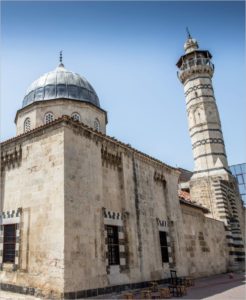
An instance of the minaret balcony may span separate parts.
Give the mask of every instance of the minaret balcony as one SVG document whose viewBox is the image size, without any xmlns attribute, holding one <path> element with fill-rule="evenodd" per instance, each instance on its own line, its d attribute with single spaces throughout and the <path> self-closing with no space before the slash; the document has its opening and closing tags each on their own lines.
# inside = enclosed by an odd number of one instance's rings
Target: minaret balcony
<svg viewBox="0 0 246 300">
<path fill-rule="evenodd" d="M 190 59 L 183 62 L 180 68 L 181 72 L 182 71 L 189 69 L 194 66 L 202 66 L 200 65 L 206 66 L 210 66 L 213 70 L 214 66 L 211 62 L 210 59 L 206 58 L 192 58 L 194 59 Z"/>
<path fill-rule="evenodd" d="M 193 74 L 197 74 L 197 73 L 201 74 L 204 73 L 208 73 L 212 78 L 214 70 L 214 66 L 212 62 L 207 58 L 193 58 L 195 59 L 190 59 L 183 62 L 180 68 L 180 71 L 177 72 L 177 74 L 181 82 L 184 83 L 188 77 L 189 78 Z"/>
</svg>

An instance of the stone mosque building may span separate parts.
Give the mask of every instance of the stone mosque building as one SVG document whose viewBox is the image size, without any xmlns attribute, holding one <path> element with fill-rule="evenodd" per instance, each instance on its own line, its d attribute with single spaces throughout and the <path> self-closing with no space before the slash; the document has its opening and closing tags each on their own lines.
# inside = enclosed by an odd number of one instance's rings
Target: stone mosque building
<svg viewBox="0 0 246 300">
<path fill-rule="evenodd" d="M 211 61 L 212 56 L 209 51 L 199 49 L 197 41 L 189 35 L 185 44 L 185 52 L 178 61 L 178 76 L 184 87 L 189 127 L 195 164 L 194 172 L 187 176 L 188 171 L 172 167 L 131 147 L 107 135 L 107 113 L 101 106 L 96 92 L 87 80 L 79 75 L 67 70 L 61 62 L 55 70 L 45 74 L 31 84 L 24 98 L 22 108 L 16 112 L 16 136 L 1 143 L 1 183 L 0 254 L 0 284 L 2 289 L 52 298 L 73 299 L 98 295 L 130 288 L 144 287 L 152 280 L 163 282 L 170 276 L 170 269 L 175 269 L 180 276 L 190 275 L 198 277 L 239 269 L 244 266 L 244 220 L 242 203 L 235 180 L 229 171 L 220 120 L 212 85 L 214 66 Z"/>
</svg>

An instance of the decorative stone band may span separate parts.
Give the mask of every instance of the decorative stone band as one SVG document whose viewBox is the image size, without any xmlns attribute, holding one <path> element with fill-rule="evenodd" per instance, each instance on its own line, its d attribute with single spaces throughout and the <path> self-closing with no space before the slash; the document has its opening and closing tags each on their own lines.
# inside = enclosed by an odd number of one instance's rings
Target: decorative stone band
<svg viewBox="0 0 246 300">
<path fill-rule="evenodd" d="M 187 80 L 188 79 L 195 74 L 204 74 L 208 73 L 211 78 L 213 75 L 213 68 L 212 68 L 208 65 L 201 65 L 197 66 L 193 66 L 185 70 L 181 71 L 178 72 L 178 76 L 181 82 L 184 84 Z"/>
<path fill-rule="evenodd" d="M 188 96 L 191 92 L 201 89 L 209 89 L 213 91 L 213 88 L 211 84 L 199 84 L 199 85 L 191 87 L 185 92 L 185 96 Z"/>
<path fill-rule="evenodd" d="M 104 220 L 104 224 L 108 225 L 123 226 L 123 214 L 120 212 L 116 212 L 105 209 L 107 208 L 102 208 L 103 212 Z"/>
<path fill-rule="evenodd" d="M 128 268 L 127 263 L 126 246 L 126 242 L 123 223 L 123 214 L 119 212 L 110 211 L 105 208 L 103 208 L 104 224 L 104 230 L 105 244 L 106 264 L 106 270 L 109 275 L 110 273 L 110 267 L 108 257 L 108 237 L 107 226 L 109 225 L 113 226 L 117 226 L 118 230 L 119 251 L 119 258 L 120 262 L 119 269 L 121 271 L 123 271 Z"/>
<path fill-rule="evenodd" d="M 13 167 L 18 166 L 21 161 L 22 155 L 22 148 L 20 144 L 13 147 L 13 148 L 6 151 L 3 150 L 1 154 L 1 166 L 3 170 L 6 167 L 10 168 L 11 166 Z"/>
<path fill-rule="evenodd" d="M 214 156 L 222 156 L 227 157 L 225 153 L 221 152 L 222 153 L 216 152 L 209 152 L 211 153 L 207 153 L 199 155 L 195 157 L 194 156 L 194 160 L 196 160 L 202 157 L 211 156 L 211 155 Z"/>
<path fill-rule="evenodd" d="M 159 231 L 167 231 L 167 225 L 168 227 L 167 221 L 163 220 L 161 220 L 158 218 L 156 218 L 157 223 Z"/>
<path fill-rule="evenodd" d="M 205 101 L 208 103 L 209 102 L 214 103 L 215 101 L 215 97 L 212 95 L 198 95 L 194 97 L 189 99 L 186 103 L 187 110 L 188 112 L 190 108 L 194 106 L 193 105 L 189 105 L 191 106 L 188 105 L 194 101 L 196 101 L 195 104 L 198 104 L 198 100 L 200 100 L 199 104 L 200 103 L 201 103 Z"/>
<path fill-rule="evenodd" d="M 218 132 L 220 132 L 222 135 L 222 133 L 221 129 L 212 128 L 209 128 L 205 129 L 196 131 L 189 136 L 192 137 L 197 134 L 205 132 L 209 131 L 207 132 L 215 132 L 213 131 Z"/>
<path fill-rule="evenodd" d="M 223 144 L 224 146 L 224 142 L 223 139 L 219 138 L 209 138 L 201 140 L 195 142 L 192 146 L 193 150 L 194 149 L 199 146 L 201 146 L 207 144 Z"/>
<path fill-rule="evenodd" d="M 119 168 L 121 168 L 122 164 L 122 162 L 121 153 L 115 152 L 117 153 L 115 153 L 108 151 L 108 148 L 102 145 L 101 152 L 102 164 L 106 166 L 106 167 L 111 166 Z"/>
<path fill-rule="evenodd" d="M 219 168 L 214 168 L 206 169 L 192 172 L 194 173 L 192 174 L 203 173 L 207 173 L 209 171 L 226 170 L 225 171 L 231 174 L 231 171 L 228 169 L 224 167 L 217 167 Z"/>
<path fill-rule="evenodd" d="M 3 263 L 3 253 L 4 225 L 15 224 L 16 224 L 16 235 L 15 254 L 15 261 L 13 265 L 13 271 L 17 270 L 19 266 L 19 261 L 20 241 L 20 224 L 21 212 L 21 208 L 16 209 L 18 210 L 7 211 L 0 214 L 0 268 L 2 271 Z"/>
<path fill-rule="evenodd" d="M 211 78 L 208 76 L 199 76 L 192 78 L 186 81 L 185 85 L 188 83 L 198 79 L 198 80 L 203 79 L 207 79 L 211 81 Z"/>
<path fill-rule="evenodd" d="M 244 245 L 241 237 L 235 237 L 233 233 L 231 231 L 230 226 L 226 226 L 225 229 L 226 233 L 227 247 L 228 245 L 229 254 L 234 260 L 236 262 L 241 262 L 245 261 L 245 256 Z"/>
</svg>

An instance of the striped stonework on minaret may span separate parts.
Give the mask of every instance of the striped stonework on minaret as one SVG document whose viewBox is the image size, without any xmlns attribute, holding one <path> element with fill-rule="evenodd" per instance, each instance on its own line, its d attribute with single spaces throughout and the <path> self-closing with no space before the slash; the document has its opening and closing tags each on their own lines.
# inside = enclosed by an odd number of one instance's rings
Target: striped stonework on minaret
<svg viewBox="0 0 246 300">
<path fill-rule="evenodd" d="M 179 71 L 178 76 L 184 87 L 189 128 L 195 165 L 193 178 L 195 176 L 199 177 L 205 174 L 215 174 L 223 172 L 228 172 L 228 166 L 227 159 L 219 114 L 215 99 L 212 81 L 214 70 L 214 66 L 211 61 L 212 56 L 208 50 L 200 50 L 196 40 L 190 37 L 189 37 L 185 44 L 185 55 L 181 56 L 177 64 Z"/>
<path fill-rule="evenodd" d="M 191 198 L 206 207 L 209 211 L 208 216 L 224 222 L 226 229 L 225 233 L 227 238 L 228 248 L 232 264 L 239 262 L 243 262 L 244 256 L 242 245 L 245 222 L 242 216 L 242 204 L 235 185 L 235 181 L 229 169 L 228 164 L 220 118 L 215 98 L 212 80 L 214 70 L 214 66 L 211 61 L 212 55 L 208 50 L 203 50 L 199 49 L 197 41 L 189 34 L 186 42 L 184 46 L 185 54 L 181 56 L 177 63 L 178 70 L 178 76 L 184 87 L 187 114 L 194 161 L 194 171 L 189 184 Z"/>
</svg>

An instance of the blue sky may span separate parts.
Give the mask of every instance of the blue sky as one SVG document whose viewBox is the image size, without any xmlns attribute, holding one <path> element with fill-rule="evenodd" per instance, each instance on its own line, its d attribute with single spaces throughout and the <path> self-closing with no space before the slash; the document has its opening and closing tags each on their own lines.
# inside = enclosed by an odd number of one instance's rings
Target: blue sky
<svg viewBox="0 0 246 300">
<path fill-rule="evenodd" d="M 201 48 L 210 50 L 215 65 L 214 88 L 221 119 L 229 164 L 241 163 L 245 161 L 245 49 L 245 13 L 244 2 L 229 1 L 207 2 L 166 1 L 152 2 L 57 2 L 21 2 L 6 2 L 1 3 L 1 40 L 2 44 L 1 59 L 1 140 L 5 140 L 15 135 L 14 117 L 17 109 L 21 108 L 21 103 L 27 87 L 42 74 L 55 68 L 58 64 L 59 52 L 62 48 L 64 55 L 64 63 L 66 68 L 85 76 L 95 89 L 100 99 L 101 107 L 108 111 L 109 122 L 107 130 L 108 134 L 134 147 L 171 165 L 192 169 L 193 163 L 191 144 L 189 136 L 183 88 L 177 77 L 176 61 L 183 52 L 183 47 L 186 37 L 185 27 L 189 26 L 191 33 L 198 41 Z"/>
</svg>

